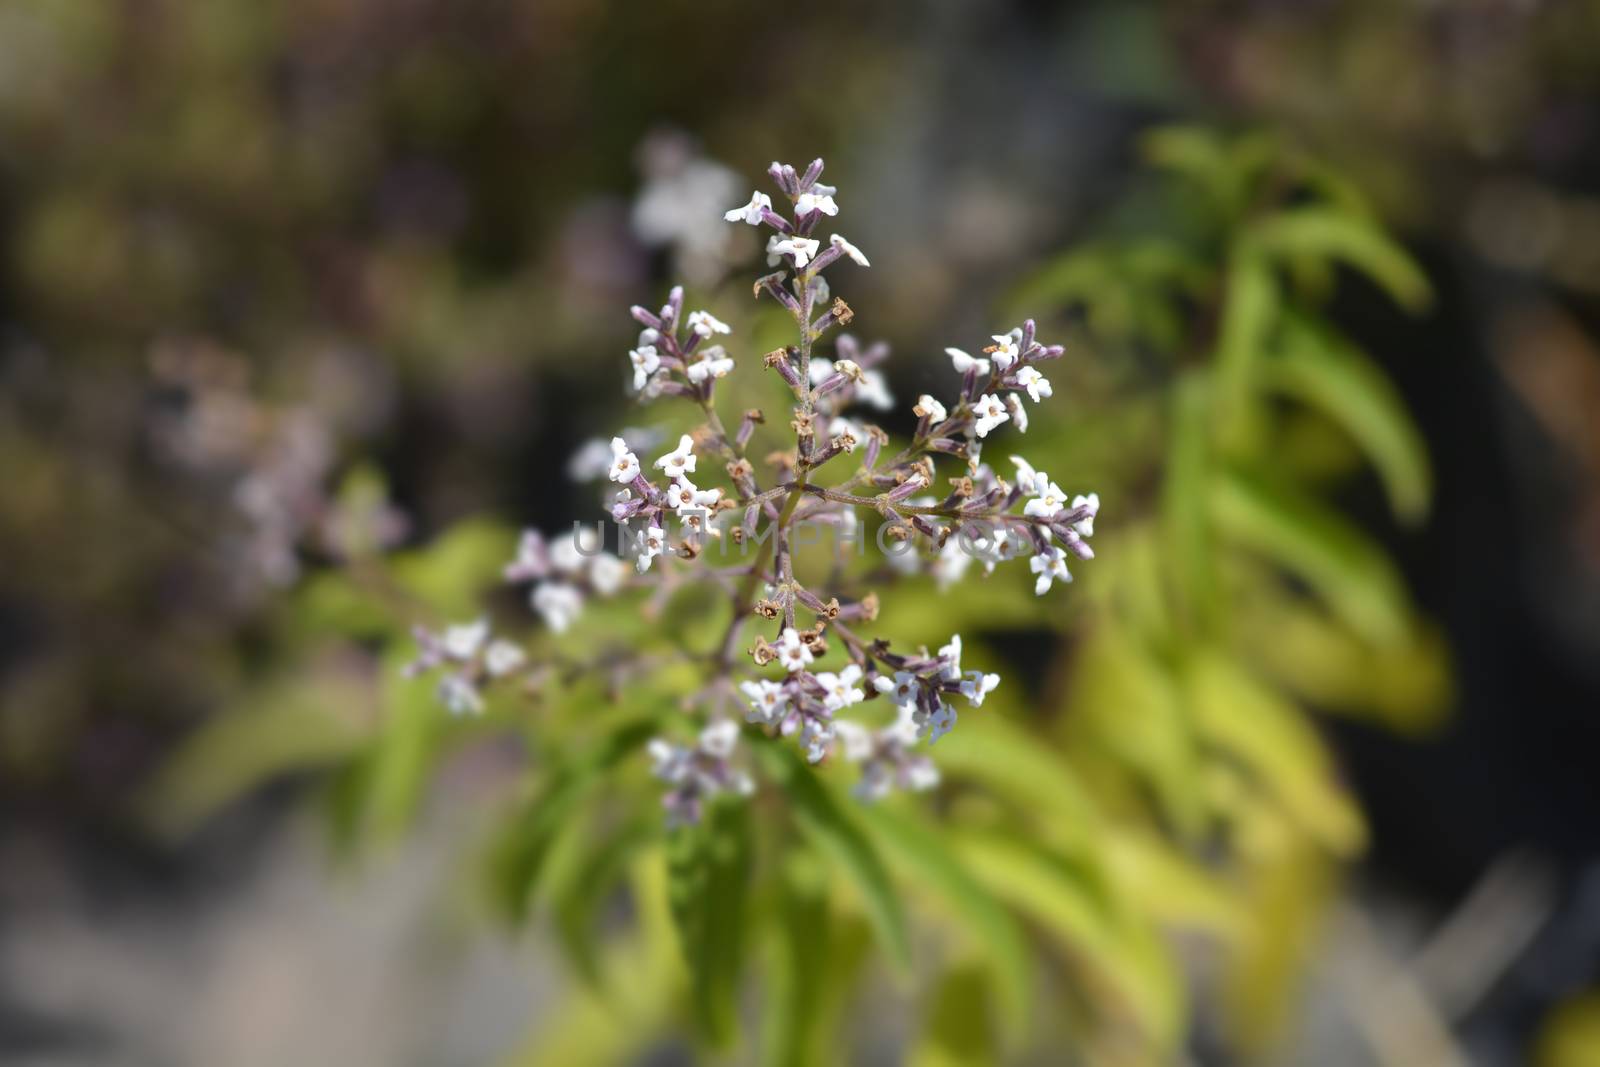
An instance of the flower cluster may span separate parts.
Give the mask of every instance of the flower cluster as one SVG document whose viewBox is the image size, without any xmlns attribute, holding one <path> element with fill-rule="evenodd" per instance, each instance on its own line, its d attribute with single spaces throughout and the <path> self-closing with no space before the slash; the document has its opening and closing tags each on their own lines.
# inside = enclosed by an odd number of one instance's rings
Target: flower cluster
<svg viewBox="0 0 1600 1067">
<path fill-rule="evenodd" d="M 672 397 L 694 402 L 703 422 L 656 456 L 636 432 L 590 446 L 585 463 L 613 483 L 608 511 L 621 532 L 621 557 L 587 552 L 573 537 L 550 543 L 530 531 L 505 573 L 509 581 L 533 582 L 532 604 L 553 630 L 569 626 L 587 598 L 696 573 L 729 591 L 735 608 L 721 643 L 704 658 L 709 677 L 690 703 L 707 724 L 693 746 L 659 739 L 650 747 L 655 774 L 670 786 L 665 801 L 672 822 L 695 821 L 709 796 L 750 793 L 755 783 L 737 764 L 738 719 L 774 738 L 792 738 L 812 764 L 838 757 L 861 767 L 856 793 L 871 801 L 894 789 L 924 790 L 938 784 L 937 768 L 916 746 L 936 742 L 956 726 L 955 698 L 977 708 L 1000 683 L 998 674 L 963 668 L 960 635 L 931 655 L 857 632 L 878 618 L 877 594 L 850 588 L 819 589 L 796 572 L 797 532 L 806 524 L 830 525 L 855 537 L 863 518 L 876 518 L 897 570 L 928 570 L 941 585 L 957 580 L 975 559 L 989 572 L 1002 562 L 1027 558 L 1037 594 L 1070 579 L 1067 557 L 1087 560 L 1099 498 L 1093 493 L 1071 497 L 1023 458 L 1010 457 L 1017 475 L 1009 482 L 982 458 L 986 438 L 1008 423 L 1025 433 L 1030 409 L 1053 395 L 1042 365 L 1063 355 L 1063 347 L 1039 342 L 1032 320 L 992 338 L 979 355 L 946 349 L 960 382 L 950 396 L 919 395 L 910 443 L 889 456 L 889 436 L 858 413 L 896 406 L 881 369 L 889 350 L 839 332 L 855 315 L 823 275 L 836 264 L 871 265 L 860 249 L 838 232 L 819 237 L 821 220 L 838 216 L 837 189 L 821 183 L 821 159 L 801 172 L 783 163 L 769 167 L 778 197 L 759 191 L 724 216 L 730 222 L 766 228 L 769 272 L 755 281 L 754 294 L 774 301 L 795 321 L 796 342 L 766 354 L 760 363 L 780 378 L 793 398 L 787 421 L 792 445 L 756 459 L 746 451 L 766 415 L 750 409 L 730 433 L 716 409 L 716 387 L 737 365 L 722 343 L 734 329 L 707 310 L 685 310 L 683 289 L 674 287 L 660 310 L 630 309 L 642 331 L 628 357 L 632 389 L 643 402 Z M 704 547 L 714 540 L 742 548 L 740 565 L 713 567 Z M 939 462 L 959 464 L 941 494 L 936 473 Z M 657 558 L 671 562 L 670 573 L 650 573 Z M 754 672 L 739 667 L 741 645 Z M 828 584 L 845 581 L 837 567 Z"/>
<path fill-rule="evenodd" d="M 489 622 L 482 619 L 469 623 L 449 626 L 440 634 L 421 626 L 414 627 L 413 633 L 419 650 L 416 658 L 403 669 L 408 677 L 439 670 L 437 691 L 440 701 L 454 714 L 478 714 L 484 709 L 482 688 L 486 682 L 511 676 L 524 666 L 527 656 L 517 644 L 502 638 L 492 638 Z"/>
</svg>

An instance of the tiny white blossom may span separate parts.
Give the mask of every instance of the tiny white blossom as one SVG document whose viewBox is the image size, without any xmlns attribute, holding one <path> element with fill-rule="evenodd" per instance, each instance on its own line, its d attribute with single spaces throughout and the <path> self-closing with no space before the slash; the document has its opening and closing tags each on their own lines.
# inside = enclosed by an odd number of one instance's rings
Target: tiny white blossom
<svg viewBox="0 0 1600 1067">
<path fill-rule="evenodd" d="M 686 780 L 691 770 L 690 761 L 691 754 L 688 749 L 671 743 L 661 738 L 650 740 L 646 750 L 652 762 L 651 772 L 653 776 L 671 784 L 677 784 Z"/>
<path fill-rule="evenodd" d="M 721 497 L 721 490 L 716 488 L 701 491 L 685 477 L 680 476 L 673 484 L 667 495 L 669 506 L 676 511 L 695 510 L 711 510 Z"/>
<path fill-rule="evenodd" d="M 919 759 L 911 762 L 906 769 L 906 786 L 913 791 L 926 791 L 937 787 L 940 781 L 940 776 L 936 765 L 931 760 Z"/>
<path fill-rule="evenodd" d="M 1051 384 L 1035 367 L 1029 366 L 1020 369 L 1016 376 L 1019 386 L 1025 389 L 1031 399 L 1036 403 L 1040 402 L 1042 397 L 1048 397 L 1053 395 Z"/>
<path fill-rule="evenodd" d="M 665 535 L 663 530 L 658 524 L 648 527 L 638 541 L 639 553 L 636 559 L 636 567 L 638 572 L 642 574 L 650 569 L 653 559 L 662 553 L 665 547 Z"/>
<path fill-rule="evenodd" d="M 930 745 L 934 744 L 943 736 L 952 730 L 957 720 L 957 715 L 953 707 L 945 702 L 941 702 L 938 708 L 928 716 L 921 728 L 920 734 L 926 736 Z"/>
<path fill-rule="evenodd" d="M 772 201 L 768 195 L 759 191 L 754 191 L 748 204 L 728 211 L 724 213 L 725 221 L 734 222 L 742 221 L 753 226 L 759 225 L 763 218 L 763 209 L 771 209 Z"/>
<path fill-rule="evenodd" d="M 832 196 L 811 191 L 798 195 L 795 205 L 797 216 L 803 217 L 816 209 L 829 216 L 836 216 L 839 210 Z"/>
<path fill-rule="evenodd" d="M 556 539 L 550 544 L 549 553 L 550 564 L 555 571 L 565 574 L 577 574 L 584 568 L 585 556 L 579 549 L 576 534 L 566 534 Z"/>
<path fill-rule="evenodd" d="M 526 656 L 522 649 L 515 644 L 505 639 L 497 639 L 490 644 L 485 653 L 484 667 L 492 677 L 502 677 L 515 671 L 525 662 Z"/>
<path fill-rule="evenodd" d="M 917 707 L 917 676 L 907 670 L 896 670 L 893 678 L 887 678 L 880 675 L 872 681 L 872 687 L 892 701 L 900 707 Z"/>
<path fill-rule="evenodd" d="M 866 256 L 855 245 L 839 234 L 832 234 L 830 238 L 830 244 L 837 248 L 857 264 L 864 267 L 869 267 L 870 263 Z"/>
<path fill-rule="evenodd" d="M 826 756 L 834 741 L 834 725 L 830 722 L 822 723 L 808 719 L 805 723 L 801 734 L 800 743 L 805 746 L 808 763 L 818 763 Z"/>
<path fill-rule="evenodd" d="M 614 595 L 622 586 L 626 575 L 626 568 L 621 558 L 602 552 L 591 559 L 589 571 L 590 580 L 596 592 L 604 596 Z"/>
<path fill-rule="evenodd" d="M 629 356 L 634 372 L 633 386 L 635 391 L 643 391 L 653 375 L 660 368 L 660 357 L 654 345 L 646 344 L 630 351 Z"/>
<path fill-rule="evenodd" d="M 696 353 L 695 361 L 687 365 L 686 372 L 691 381 L 701 384 L 707 377 L 722 378 L 734 369 L 734 361 L 720 345 L 712 345 Z"/>
<path fill-rule="evenodd" d="M 961 675 L 962 640 L 960 634 L 953 634 L 949 643 L 939 649 L 938 654 L 939 658 L 944 661 L 941 672 L 944 680 L 951 681 L 958 679 Z"/>
<path fill-rule="evenodd" d="M 1003 404 L 996 395 L 991 393 L 983 395 L 974 406 L 973 411 L 975 418 L 974 430 L 980 438 L 985 437 L 992 430 L 1010 418 Z"/>
<path fill-rule="evenodd" d="M 620 484 L 629 484 L 640 474 L 640 466 L 636 455 L 630 451 L 623 437 L 614 437 L 611 441 L 612 462 L 608 470 L 608 476 L 611 480 Z"/>
<path fill-rule="evenodd" d="M 450 625 L 444 632 L 441 643 L 445 655 L 453 659 L 464 661 L 474 657 L 490 634 L 488 621 L 480 619 L 468 624 Z"/>
<path fill-rule="evenodd" d="M 981 706 L 987 694 L 997 688 L 1001 680 L 999 675 L 994 673 L 986 674 L 980 671 L 971 671 L 966 674 L 960 684 L 960 692 L 968 699 L 972 706 Z"/>
<path fill-rule="evenodd" d="M 870 757 L 873 749 L 873 741 L 871 731 L 857 723 L 839 719 L 834 725 L 836 737 L 841 744 L 844 758 L 851 762 L 860 762 Z"/>
<path fill-rule="evenodd" d="M 1046 475 L 1040 474 L 1034 478 L 1033 492 L 1036 498 L 1029 501 L 1024 509 L 1025 516 L 1048 519 L 1060 512 L 1066 504 L 1066 494 L 1053 482 L 1049 481 Z"/>
<path fill-rule="evenodd" d="M 787 627 L 782 631 L 777 647 L 778 657 L 787 670 L 792 673 L 812 663 L 814 658 L 810 649 L 801 639 L 798 632 L 792 627 Z"/>
<path fill-rule="evenodd" d="M 535 587 L 531 596 L 532 605 L 552 631 L 559 633 L 566 631 L 581 612 L 582 596 L 578 589 L 564 582 L 544 582 Z"/>
<path fill-rule="evenodd" d="M 959 348 L 947 347 L 944 352 L 951 358 L 955 370 L 959 373 L 964 375 L 968 370 L 975 368 L 979 376 L 987 376 L 990 372 L 990 364 L 988 358 L 974 357 Z"/>
<path fill-rule="evenodd" d="M 992 339 L 995 343 L 994 350 L 990 354 L 995 366 L 1002 374 L 1019 359 L 1019 351 L 1016 339 L 1012 334 L 1006 335 L 992 335 Z"/>
<path fill-rule="evenodd" d="M 458 675 L 448 674 L 439 679 L 437 690 L 438 697 L 450 713 L 456 716 L 481 713 L 484 706 L 482 696 L 477 687 L 469 680 Z"/>
<path fill-rule="evenodd" d="M 679 478 L 686 472 L 695 472 L 697 460 L 693 450 L 693 441 L 689 435 L 685 434 L 680 437 L 679 443 L 676 449 L 654 460 L 654 467 L 662 468 L 669 479 Z"/>
<path fill-rule="evenodd" d="M 1017 485 L 1026 493 L 1033 494 L 1039 478 L 1038 474 L 1027 460 L 1013 455 L 1011 462 L 1018 468 Z"/>
<path fill-rule="evenodd" d="M 963 549 L 958 538 L 951 537 L 945 544 L 937 558 L 930 563 L 929 572 L 941 592 L 959 582 L 972 562 L 972 557 Z"/>
<path fill-rule="evenodd" d="M 743 681 L 739 687 L 751 703 L 746 715 L 747 721 L 774 725 L 781 719 L 788 706 L 788 699 L 781 684 L 767 680 Z"/>
<path fill-rule="evenodd" d="M 1005 397 L 1008 411 L 1019 433 L 1026 433 L 1029 425 L 1029 418 L 1024 406 L 1015 393 L 1008 393 Z"/>
<path fill-rule="evenodd" d="M 1085 506 L 1090 507 L 1090 513 L 1086 518 L 1074 523 L 1074 530 L 1082 537 L 1093 537 L 1093 524 L 1099 508 L 1100 501 L 1097 493 L 1092 492 L 1086 496 L 1082 495 L 1075 496 L 1071 503 L 1073 509 Z"/>
<path fill-rule="evenodd" d="M 825 689 L 824 706 L 830 711 L 837 711 L 860 702 L 864 699 L 863 691 L 856 686 L 862 676 L 862 671 L 859 665 L 851 663 L 838 673 L 828 672 L 819 672 L 815 674 L 816 681 Z"/>
<path fill-rule="evenodd" d="M 773 253 L 792 255 L 796 269 L 803 268 L 816 254 L 820 243 L 816 240 L 795 236 L 778 240 L 774 243 L 769 244 L 769 262 Z"/>
<path fill-rule="evenodd" d="M 1059 579 L 1066 583 L 1072 581 L 1072 577 L 1066 565 L 1064 550 L 1051 545 L 1044 553 L 1034 555 L 1030 560 L 1030 570 L 1037 575 L 1035 590 L 1036 595 L 1044 595 L 1051 587 L 1053 580 Z"/>
<path fill-rule="evenodd" d="M 893 409 L 893 399 L 887 388 L 886 381 L 882 373 L 876 370 L 861 371 L 861 378 L 856 385 L 855 392 L 857 401 L 883 411 Z"/>
<path fill-rule="evenodd" d="M 703 338 L 707 338 L 716 333 L 731 334 L 731 327 L 708 312 L 701 309 L 690 313 L 687 320 L 689 328 Z"/>
<path fill-rule="evenodd" d="M 920 417 L 927 417 L 933 425 L 942 422 L 947 418 L 947 412 L 944 406 L 929 394 L 921 394 L 912 412 Z"/>
<path fill-rule="evenodd" d="M 699 737 L 699 746 L 702 752 L 716 759 L 726 759 L 731 756 L 738 738 L 738 725 L 730 719 L 719 719 L 704 728 Z"/>
</svg>

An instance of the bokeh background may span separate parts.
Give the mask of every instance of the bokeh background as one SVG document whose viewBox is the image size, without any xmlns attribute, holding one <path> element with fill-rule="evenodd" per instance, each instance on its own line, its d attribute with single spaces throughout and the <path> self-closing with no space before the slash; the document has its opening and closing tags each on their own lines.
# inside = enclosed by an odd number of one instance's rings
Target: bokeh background
<svg viewBox="0 0 1600 1067">
<path fill-rule="evenodd" d="M 453 893 L 449 842 L 471 819 L 478 767 L 457 767 L 442 780 L 418 835 L 354 873 L 331 861 L 301 775 L 281 776 L 180 835 L 152 824 L 144 797 L 178 746 L 204 722 L 254 701 L 288 656 L 340 675 L 349 649 L 308 650 L 280 606 L 287 590 L 374 544 L 420 545 L 471 515 L 555 529 L 590 506 L 564 470 L 570 453 L 631 417 L 622 388 L 630 303 L 656 301 L 672 277 L 711 293 L 755 252 L 748 231 L 720 223 L 772 160 L 825 156 L 846 208 L 842 229 L 874 258 L 850 289 L 863 332 L 895 346 L 889 377 L 902 397 L 925 387 L 916 360 L 1001 328 L 1021 288 L 1111 219 L 1136 226 L 1148 199 L 1140 134 L 1167 121 L 1274 133 L 1336 167 L 1423 265 L 1434 296 L 1423 312 L 1402 311 L 1361 279 L 1342 279 L 1325 313 L 1387 371 L 1422 433 L 1433 470 L 1433 507 L 1419 526 L 1397 524 L 1370 477 L 1341 491 L 1340 507 L 1386 548 L 1447 651 L 1449 679 L 1426 721 L 1320 720 L 1370 825 L 1370 842 L 1346 888 L 1359 930 L 1313 952 L 1311 983 L 1274 1063 L 1380 1062 L 1331 1001 L 1373 972 L 1427 1002 L 1466 1063 L 1599 1063 L 1600 897 L 1600 4 L 1585 0 L 1260 0 L 1248 3 L 622 4 L 437 0 L 5 0 L 0 3 L 0 915 L 0 1062 L 35 1064 L 464 1064 L 488 1062 L 519 1038 L 561 975 L 532 936 L 513 941 L 473 926 Z M 1197 1038 L 1194 1063 L 1232 1062 Z"/>
</svg>

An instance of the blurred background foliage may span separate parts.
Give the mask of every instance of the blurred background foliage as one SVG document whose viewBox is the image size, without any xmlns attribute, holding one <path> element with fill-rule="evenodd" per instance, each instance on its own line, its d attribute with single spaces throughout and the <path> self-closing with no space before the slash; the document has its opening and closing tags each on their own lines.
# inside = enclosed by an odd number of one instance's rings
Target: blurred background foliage
<svg viewBox="0 0 1600 1067">
<path fill-rule="evenodd" d="M 728 1 L 623 7 L 578 0 L 527 3 L 4 0 L 0 22 L 0 745 L 9 932 L 0 942 L 2 1049 L 112 1062 L 375 1062 L 482 1062 L 525 1039 L 528 1062 L 608 1062 L 671 1034 L 742 1035 L 731 1058 L 826 1062 L 845 1039 L 870 1059 L 963 1064 L 988 1057 L 1160 1061 L 1589 1063 L 1600 927 L 1592 754 L 1600 692 L 1600 194 L 1600 4 L 1568 2 L 810 5 L 806 16 Z M 951 785 L 935 804 L 860 812 L 826 788 L 777 819 L 793 849 L 720 816 L 706 842 L 664 842 L 631 737 L 675 697 L 586 676 L 550 680 L 538 715 L 509 705 L 471 724 L 440 721 L 424 688 L 397 681 L 408 624 L 472 614 L 523 524 L 559 528 L 593 504 L 564 466 L 585 439 L 635 421 L 618 384 L 632 328 L 623 310 L 679 277 L 751 339 L 764 335 L 736 273 L 756 251 L 719 222 L 766 160 L 824 154 L 845 192 L 850 236 L 874 257 L 848 294 L 864 334 L 892 342 L 891 381 L 901 400 L 943 381 L 941 350 L 1030 314 L 1073 343 L 1053 405 L 1018 448 L 1073 489 L 1101 489 L 1106 547 L 1065 598 L 1042 603 L 999 579 L 888 597 L 880 630 L 917 641 L 961 629 L 1008 669 L 1007 684 L 940 749 Z M 326 876 L 322 857 L 277 849 L 309 792 L 334 816 L 335 840 L 413 851 L 441 876 L 406 932 L 483 908 L 483 871 L 503 911 L 530 908 L 580 980 L 504 981 L 518 998 L 495 1013 L 434 1009 L 450 1025 L 335 1047 L 325 1009 L 287 1018 L 304 1045 L 264 1042 L 224 996 L 263 1012 L 260 970 L 215 960 L 218 924 L 183 922 L 146 945 L 125 923 L 192 909 L 252 929 L 251 889 L 287 862 Z M 689 981 L 668 889 L 693 869 L 728 882 L 752 862 L 742 952 L 714 940 Z M 87 978 L 176 947 L 207 961 L 166 974 L 137 1009 Z M 369 992 L 372 1019 L 443 981 L 407 956 L 405 983 Z M 565 646 L 574 656 L 645 626 L 620 605 Z M 524 780 L 524 760 L 571 747 L 570 773 Z M 155 1029 L 203 996 L 221 1024 Z M 287 936 L 255 948 L 289 970 L 312 950 Z M 374 910 L 392 879 L 368 871 L 350 888 Z M 682 629 L 715 624 L 690 598 L 667 608 Z M 759 997 L 728 1014 L 736 960 Z M 918 961 L 912 980 L 883 965 L 900 950 Z M 497 593 L 496 618 L 523 618 L 515 596 Z"/>
</svg>

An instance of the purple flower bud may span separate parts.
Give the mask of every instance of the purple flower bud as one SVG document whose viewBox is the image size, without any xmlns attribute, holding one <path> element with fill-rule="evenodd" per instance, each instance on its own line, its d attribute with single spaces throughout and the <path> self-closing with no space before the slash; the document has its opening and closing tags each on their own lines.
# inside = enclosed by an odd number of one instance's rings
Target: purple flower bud
<svg viewBox="0 0 1600 1067">
<path fill-rule="evenodd" d="M 769 208 L 762 208 L 762 221 L 774 229 L 786 235 L 793 233 L 793 229 L 789 221 Z"/>
<path fill-rule="evenodd" d="M 824 166 L 824 162 L 820 157 L 811 162 L 798 184 L 798 192 L 804 192 L 809 190 L 822 174 Z"/>
<path fill-rule="evenodd" d="M 652 312 L 639 305 L 633 305 L 630 309 L 630 313 L 635 320 L 646 327 L 657 330 L 663 329 L 663 324 L 660 318 Z"/>
</svg>

